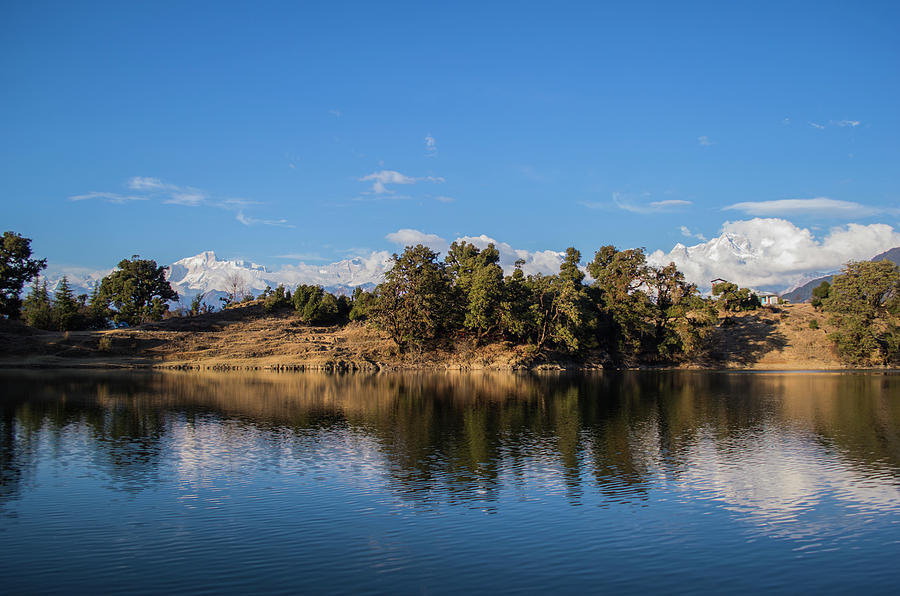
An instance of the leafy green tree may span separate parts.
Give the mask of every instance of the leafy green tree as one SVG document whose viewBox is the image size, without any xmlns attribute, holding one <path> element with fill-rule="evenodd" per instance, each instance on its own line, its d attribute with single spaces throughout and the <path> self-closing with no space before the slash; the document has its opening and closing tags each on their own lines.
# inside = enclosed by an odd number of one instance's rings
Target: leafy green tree
<svg viewBox="0 0 900 596">
<path fill-rule="evenodd" d="M 292 302 L 288 296 L 289 294 L 283 285 L 279 284 L 274 291 L 267 287 L 264 293 L 264 308 L 266 312 L 272 312 L 279 309 L 291 306 Z"/>
<path fill-rule="evenodd" d="M 31 291 L 25 299 L 22 308 L 22 316 L 26 324 L 33 327 L 46 330 L 51 330 L 55 328 L 53 316 L 53 307 L 47 287 L 47 283 L 46 278 L 41 282 L 37 276 L 33 280 Z"/>
<path fill-rule="evenodd" d="M 385 281 L 376 288 L 374 301 L 370 310 L 370 314 L 376 326 L 388 333 L 399 349 L 404 350 L 411 342 L 416 343 L 435 338 L 439 332 L 447 327 L 446 322 L 452 318 L 451 292 L 450 279 L 445 266 L 437 260 L 438 254 L 421 244 L 407 247 L 401 255 L 393 254 L 392 267 L 385 275 Z"/>
<path fill-rule="evenodd" d="M 828 298 L 823 301 L 823 309 L 831 314 L 830 321 L 836 330 L 829 335 L 842 359 L 846 362 L 854 364 L 883 364 L 897 361 L 900 356 L 898 349 L 900 342 L 893 307 L 900 294 L 900 268 L 890 261 L 852 262 L 846 265 L 842 273 L 833 279 Z"/>
<path fill-rule="evenodd" d="M 168 301 L 176 301 L 179 297 L 165 278 L 166 267 L 158 266 L 154 260 L 139 259 L 136 254 L 131 260 L 125 259 L 119 262 L 118 269 L 101 280 L 99 298 L 114 307 L 113 319 L 117 322 L 124 322 L 131 326 L 137 325 L 143 322 L 160 320 L 169 308 Z"/>
<path fill-rule="evenodd" d="M 729 282 L 721 282 L 713 285 L 712 290 L 713 297 L 717 297 L 716 304 L 721 311 L 730 312 L 756 310 L 761 304 L 757 295 L 752 293 L 748 288 L 740 288 L 736 284 Z"/>
<path fill-rule="evenodd" d="M 501 310 L 501 318 L 504 329 L 531 343 L 539 351 L 552 347 L 564 351 L 573 352 L 590 345 L 590 334 L 585 332 L 593 327 L 590 315 L 586 289 L 582 283 L 584 275 L 578 267 L 580 252 L 573 248 L 568 248 L 558 274 L 552 275 L 535 274 L 525 277 L 522 273 L 518 262 L 516 272 L 507 280 Z"/>
<path fill-rule="evenodd" d="M 334 296 L 337 304 L 336 324 L 346 324 L 349 320 L 349 314 L 352 309 L 352 302 L 350 297 L 345 295 Z"/>
<path fill-rule="evenodd" d="M 650 297 L 644 289 L 649 273 L 645 255 L 642 249 L 617 250 L 614 246 L 606 245 L 596 252 L 593 261 L 586 266 L 594 281 L 594 297 L 601 315 L 600 327 L 606 349 L 619 359 L 628 360 L 635 358 L 644 350 L 646 342 L 656 337 L 656 316 Z"/>
<path fill-rule="evenodd" d="M 332 324 L 338 322 L 339 314 L 339 304 L 337 299 L 331 294 L 325 291 L 321 286 L 313 285 L 299 285 L 293 294 L 293 305 L 303 322 L 312 325 Z"/>
<path fill-rule="evenodd" d="M 55 325 L 58 330 L 65 331 L 76 329 L 81 327 L 81 322 L 79 314 L 79 306 L 70 287 L 66 276 L 63 276 L 59 283 L 55 292 L 52 312 Z"/>
<path fill-rule="evenodd" d="M 674 263 L 661 267 L 648 267 L 647 272 L 647 285 L 653 309 L 655 330 L 653 347 L 656 355 L 665 360 L 674 360 L 686 355 L 697 355 L 705 348 L 706 341 L 716 321 L 716 313 L 711 304 L 701 298 L 695 285 L 686 282 L 683 274 L 679 271 Z"/>
<path fill-rule="evenodd" d="M 467 306 L 464 319 L 464 326 L 475 333 L 476 342 L 480 342 L 483 338 L 498 328 L 500 324 L 500 308 L 503 295 L 503 272 L 501 267 L 495 263 L 480 268 L 475 272 L 467 297 Z"/>
<path fill-rule="evenodd" d="M 503 272 L 499 264 L 499 252 L 492 243 L 482 250 L 467 242 L 453 242 L 445 262 L 455 296 L 453 302 L 455 314 L 462 312 L 462 326 L 475 334 L 476 344 L 499 327 L 501 318 L 501 303 L 503 296 Z M 459 322 L 454 320 L 450 324 Z"/>
<path fill-rule="evenodd" d="M 370 310 L 374 301 L 375 296 L 373 292 L 367 291 L 360 287 L 355 287 L 351 295 L 351 307 L 347 317 L 351 321 L 364 321 L 368 319 Z"/>
<path fill-rule="evenodd" d="M 560 267 L 560 271 L 553 283 L 556 292 L 555 307 L 555 319 L 550 328 L 550 338 L 557 346 L 569 351 L 576 351 L 585 346 L 585 342 L 590 336 L 589 332 L 593 326 L 591 319 L 586 290 L 582 283 L 585 276 L 578 266 L 581 258 L 580 252 L 573 247 L 568 247 Z"/>
<path fill-rule="evenodd" d="M 812 290 L 812 294 L 811 305 L 817 310 L 821 310 L 824 302 L 829 297 L 831 289 L 831 284 L 826 280 Z"/>
<path fill-rule="evenodd" d="M 32 259 L 31 240 L 11 231 L 5 231 L 0 244 L 0 315 L 9 318 L 18 318 L 22 304 L 20 296 L 22 289 L 26 283 L 35 278 L 46 266 L 46 259 Z"/>
<path fill-rule="evenodd" d="M 525 260 L 519 259 L 515 263 L 515 268 L 512 274 L 504 278 L 503 292 L 500 305 L 500 320 L 501 330 L 509 337 L 522 341 L 527 339 L 531 326 L 530 289 L 523 271 Z"/>
</svg>

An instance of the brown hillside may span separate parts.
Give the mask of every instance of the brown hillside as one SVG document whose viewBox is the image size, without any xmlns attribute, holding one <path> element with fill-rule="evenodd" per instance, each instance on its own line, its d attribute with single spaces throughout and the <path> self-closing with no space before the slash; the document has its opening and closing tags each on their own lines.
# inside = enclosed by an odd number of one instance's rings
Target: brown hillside
<svg viewBox="0 0 900 596">
<path fill-rule="evenodd" d="M 54 367 L 147 367 L 221 369 L 350 370 L 384 370 L 403 368 L 457 369 L 562 368 L 599 368 L 607 359 L 601 354 L 593 354 L 585 361 L 534 359 L 526 348 L 499 342 L 476 348 L 469 341 L 451 342 L 426 352 L 397 353 L 391 341 L 367 326 L 353 323 L 344 327 L 313 327 L 302 324 L 293 312 L 266 314 L 259 303 L 196 317 L 176 318 L 131 329 L 61 333 L 34 330 L 18 322 L 0 321 L 0 365 Z M 828 329 L 825 316 L 804 304 L 731 315 L 714 330 L 710 356 L 681 366 L 689 368 L 772 369 L 830 369 L 841 368 L 826 337 Z M 820 330 L 809 329 L 810 320 L 817 320 Z"/>
</svg>

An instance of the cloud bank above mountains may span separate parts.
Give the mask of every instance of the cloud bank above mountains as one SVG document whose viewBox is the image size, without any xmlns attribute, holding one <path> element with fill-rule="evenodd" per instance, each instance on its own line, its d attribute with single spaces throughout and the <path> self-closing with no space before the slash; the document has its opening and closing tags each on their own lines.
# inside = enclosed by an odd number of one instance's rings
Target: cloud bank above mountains
<svg viewBox="0 0 900 596">
<path fill-rule="evenodd" d="M 647 256 L 650 262 L 658 264 L 674 262 L 687 278 L 702 288 L 709 288 L 712 279 L 721 277 L 749 287 L 782 290 L 819 273 L 836 271 L 850 260 L 867 260 L 879 253 L 900 245 L 900 234 L 887 224 L 849 224 L 831 228 L 821 240 L 817 240 L 809 229 L 799 227 L 782 218 L 755 218 L 723 223 L 719 237 L 689 247 L 679 243 L 669 253 L 658 250 Z"/>
<path fill-rule="evenodd" d="M 712 279 L 721 277 L 749 287 L 781 291 L 823 273 L 833 272 L 850 260 L 867 260 L 880 253 L 900 245 L 900 234 L 889 224 L 849 224 L 832 228 L 819 239 L 808 229 L 781 218 L 754 218 L 723 223 L 718 237 L 689 246 L 679 243 L 669 251 L 657 250 L 647 255 L 649 263 L 659 265 L 675 262 L 687 279 L 706 291 Z M 170 280 L 184 297 L 203 292 L 224 291 L 228 286 L 228 278 L 235 273 L 243 275 L 247 288 L 257 291 L 280 283 L 290 287 L 302 283 L 322 285 L 335 291 L 348 291 L 354 287 L 379 283 L 390 266 L 390 251 L 378 250 L 365 255 L 325 264 L 311 264 L 300 261 L 273 269 L 239 260 L 218 260 L 214 253 L 208 252 L 176 261 L 170 268 Z M 563 250 L 527 251 L 482 234 L 455 238 L 485 248 L 492 242 L 500 252 L 500 263 L 507 274 L 512 272 L 518 259 L 524 261 L 523 269 L 526 274 L 551 274 L 557 272 L 563 257 Z M 438 235 L 414 229 L 401 229 L 384 236 L 399 251 L 406 245 L 423 244 L 445 255 L 452 241 Z M 98 279 L 103 274 L 84 269 L 51 267 L 47 277 L 53 281 L 66 274 L 76 287 Z M 584 263 L 588 262 L 603 243 L 600 239 L 596 246 L 580 247 Z"/>
</svg>

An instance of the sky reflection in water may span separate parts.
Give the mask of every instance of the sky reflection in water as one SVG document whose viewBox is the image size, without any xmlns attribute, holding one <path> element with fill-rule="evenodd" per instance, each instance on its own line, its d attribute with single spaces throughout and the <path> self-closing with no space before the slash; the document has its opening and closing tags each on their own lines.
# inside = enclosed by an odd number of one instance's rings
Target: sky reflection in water
<svg viewBox="0 0 900 596">
<path fill-rule="evenodd" d="M 888 592 L 900 577 L 894 568 L 900 549 L 900 376 L 889 374 L 787 374 L 635 373 L 561 376 L 428 374 L 371 376 L 191 374 L 59 374 L 4 371 L 0 443 L 0 573 L 13 591 L 259 591 L 377 592 L 534 591 L 540 587 L 569 592 L 606 589 L 622 592 L 719 590 L 838 591 L 857 586 Z"/>
</svg>

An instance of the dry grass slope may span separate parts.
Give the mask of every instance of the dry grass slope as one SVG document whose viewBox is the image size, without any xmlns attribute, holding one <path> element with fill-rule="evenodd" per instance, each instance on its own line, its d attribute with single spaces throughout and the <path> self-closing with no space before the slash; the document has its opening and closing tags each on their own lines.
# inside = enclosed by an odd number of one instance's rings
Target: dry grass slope
<svg viewBox="0 0 900 596">
<path fill-rule="evenodd" d="M 191 318 L 175 318 L 131 329 L 61 333 L 33 330 L 18 322 L 0 321 L 0 365 L 51 367 L 143 367 L 217 369 L 328 370 L 455 369 L 566 368 L 600 368 L 607 359 L 601 354 L 592 354 L 582 361 L 548 358 L 536 361 L 524 347 L 499 342 L 476 348 L 468 341 L 447 341 L 427 351 L 398 354 L 391 341 L 366 325 L 352 324 L 345 327 L 312 327 L 302 324 L 293 312 L 266 314 L 258 303 Z M 804 304 L 728 316 L 714 331 L 710 356 L 681 366 L 688 368 L 768 369 L 842 369 L 825 335 L 829 330 L 825 316 Z M 809 329 L 811 320 L 815 320 L 820 329 Z"/>
</svg>

